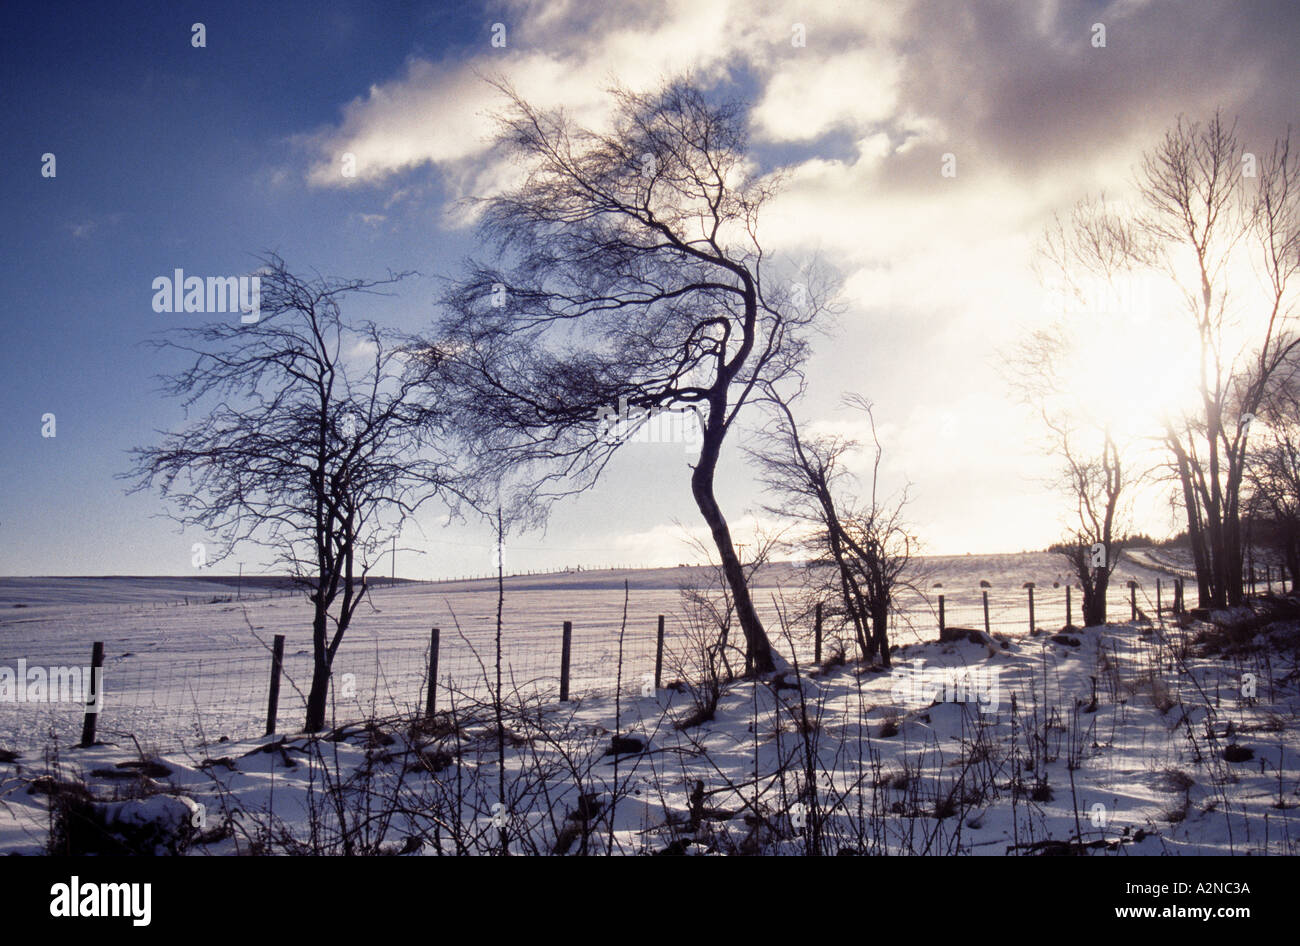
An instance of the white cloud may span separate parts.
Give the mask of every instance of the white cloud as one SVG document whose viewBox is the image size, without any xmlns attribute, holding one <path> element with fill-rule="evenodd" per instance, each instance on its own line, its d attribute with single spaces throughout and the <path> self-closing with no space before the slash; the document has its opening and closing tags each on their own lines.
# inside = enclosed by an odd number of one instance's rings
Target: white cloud
<svg viewBox="0 0 1300 946">
<path fill-rule="evenodd" d="M 846 276 L 840 337 L 817 354 L 830 370 L 812 380 L 827 405 L 843 390 L 857 390 L 877 401 L 889 467 L 915 479 L 921 520 L 945 524 L 949 539 L 990 513 L 983 491 L 1019 498 L 1040 456 L 1026 447 L 1036 434 L 990 364 L 1026 324 L 1041 318 L 1041 288 L 1030 268 L 1032 245 L 1051 215 L 1087 192 L 1123 193 L 1139 154 L 1172 122 L 1177 105 L 1198 115 L 1207 95 L 1221 95 L 1228 106 L 1263 94 L 1276 110 L 1285 89 L 1262 78 L 1283 53 L 1257 25 L 1206 47 L 1220 66 L 1192 67 L 1181 50 L 1220 33 L 1231 6 L 1207 4 L 1174 36 L 1168 4 L 1116 3 L 1106 13 L 1114 24 L 1104 69 L 1087 46 L 1087 24 L 1102 16 L 1081 0 L 1057 0 L 1026 16 L 1009 3 L 960 10 L 929 0 L 809 6 L 781 0 L 673 0 L 665 3 L 631 2 L 600 9 L 572 2 L 513 2 L 505 6 L 511 49 L 484 48 L 457 62 L 411 62 L 402 75 L 379 83 L 344 108 L 340 122 L 304 140 L 315 157 L 308 179 L 315 186 L 341 186 L 340 154 L 354 153 L 361 181 L 381 185 L 403 170 L 435 163 L 452 196 L 498 192 L 518 179 L 519 170 L 485 158 L 499 94 L 479 76 L 501 72 L 538 107 L 563 106 L 577 121 L 600 124 L 612 79 L 637 89 L 688 67 L 710 78 L 726 74 L 755 85 L 751 129 L 765 150 L 810 156 L 787 169 L 786 187 L 763 216 L 765 247 L 797 256 L 816 249 Z M 1020 535 L 1042 507 L 1011 502 L 1001 520 Z M 1271 51 L 1251 66 L 1237 53 L 1261 42 Z M 940 176 L 942 155 L 956 155 L 957 178 Z M 662 548 L 666 535 L 630 536 L 629 541 Z M 808 45 L 791 46 L 791 27 L 803 24 Z M 472 222 L 463 205 L 452 207 L 452 225 Z M 403 179 L 387 198 L 391 205 L 411 183 Z"/>
<path fill-rule="evenodd" d="M 738 42 L 748 43 L 753 33 L 725 0 L 679 0 L 666 4 L 627 4 L 601 15 L 575 5 L 515 3 L 505 22 L 517 48 L 498 50 L 487 47 L 468 59 L 437 64 L 412 59 L 401 77 L 371 86 L 367 93 L 345 106 L 340 124 L 301 139 L 316 155 L 307 176 L 314 186 L 343 186 L 350 182 L 340 172 L 343 154 L 355 155 L 358 180 L 377 182 L 392 174 L 430 162 L 450 169 L 464 182 L 482 183 L 483 177 L 456 166 L 487 151 L 494 128 L 492 113 L 503 105 L 500 93 L 485 79 L 503 76 L 540 109 L 562 106 L 578 120 L 598 124 L 607 102 L 605 88 L 618 81 L 634 89 L 652 84 L 664 76 L 691 69 L 716 77 Z"/>
<path fill-rule="evenodd" d="M 451 162 L 479 152 L 486 145 L 491 129 L 487 117 L 473 105 L 487 102 L 483 82 L 461 67 L 437 66 L 421 60 L 413 60 L 401 80 L 371 87 L 367 95 L 346 105 L 340 127 L 319 133 L 308 141 L 318 153 L 307 179 L 315 186 L 345 186 L 351 179 L 343 174 L 344 155 L 354 155 L 357 180 L 377 180 L 392 173 L 429 162 Z"/>
<path fill-rule="evenodd" d="M 763 136 L 776 141 L 805 141 L 814 139 L 841 126 L 859 128 L 891 118 L 898 106 L 898 85 L 901 69 L 898 57 L 889 52 L 868 48 L 855 48 L 829 58 L 807 50 L 808 55 L 788 57 L 781 70 L 773 74 L 752 114 L 756 130 Z"/>
</svg>

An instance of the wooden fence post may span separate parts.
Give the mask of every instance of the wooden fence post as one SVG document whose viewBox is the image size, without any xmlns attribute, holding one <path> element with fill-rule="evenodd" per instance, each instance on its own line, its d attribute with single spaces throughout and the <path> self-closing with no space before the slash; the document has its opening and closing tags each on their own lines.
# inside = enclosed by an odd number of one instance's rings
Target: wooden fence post
<svg viewBox="0 0 1300 946">
<path fill-rule="evenodd" d="M 939 624 L 940 638 L 942 639 L 946 625 L 945 620 L 945 598 L 943 594 L 938 595 L 939 613 Z"/>
<path fill-rule="evenodd" d="M 1072 586 L 1067 583 L 1066 590 L 1066 629 L 1072 628 Z"/>
<path fill-rule="evenodd" d="M 93 699 L 87 700 L 87 707 L 83 717 L 83 726 L 80 746 L 85 747 L 92 746 L 95 741 L 98 712 L 103 698 L 101 672 L 103 664 L 104 648 L 103 642 L 96 642 L 92 645 L 91 680 L 83 686 L 83 695 L 86 687 L 92 688 Z M 24 681 L 16 681 L 16 685 L 20 686 L 24 685 Z"/>
<path fill-rule="evenodd" d="M 984 625 L 986 634 L 991 634 L 989 614 L 989 606 L 988 591 L 986 590 L 982 592 L 983 603 Z"/>
<path fill-rule="evenodd" d="M 1029 630 L 1032 635 L 1036 629 L 1035 618 L 1034 593 L 1035 586 L 1034 582 L 1027 582 L 1025 586 L 1028 591 Z"/>
<path fill-rule="evenodd" d="M 1157 602 L 1157 616 L 1159 625 L 1163 628 L 1162 587 L 1161 578 L 1156 578 Z"/>
<path fill-rule="evenodd" d="M 656 690 L 661 689 L 663 656 L 665 633 L 665 617 L 661 613 L 658 618 L 655 670 L 655 676 L 654 680 Z"/>
<path fill-rule="evenodd" d="M 440 628 L 435 627 L 431 630 L 430 653 L 428 667 L 428 688 L 426 700 L 425 714 L 426 718 L 432 718 L 435 712 L 436 704 L 436 688 L 437 684 L 440 640 Z"/>
<path fill-rule="evenodd" d="M 572 625 L 571 621 L 564 621 L 563 626 L 563 634 L 561 664 L 560 697 L 560 702 L 567 702 L 569 698 L 570 659 L 571 653 Z"/>
<path fill-rule="evenodd" d="M 1136 593 L 1137 582 L 1131 579 L 1128 583 L 1130 591 L 1131 613 L 1131 621 L 1137 621 L 1137 616 Z"/>
<path fill-rule="evenodd" d="M 269 688 L 268 701 L 266 735 L 275 734 L 278 709 L 278 702 L 281 680 L 285 638 L 284 634 L 275 634 L 273 644 L 272 664 Z"/>
<path fill-rule="evenodd" d="M 819 666 L 822 660 L 823 622 L 823 603 L 819 600 L 815 606 L 815 625 L 814 629 L 815 643 L 815 648 L 814 663 Z"/>
</svg>

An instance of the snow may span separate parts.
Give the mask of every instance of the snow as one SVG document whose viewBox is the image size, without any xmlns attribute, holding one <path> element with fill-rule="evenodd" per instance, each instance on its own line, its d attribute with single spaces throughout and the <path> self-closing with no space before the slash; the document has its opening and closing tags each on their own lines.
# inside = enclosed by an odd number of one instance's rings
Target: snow
<svg viewBox="0 0 1300 946">
<path fill-rule="evenodd" d="M 1070 632 L 1078 647 L 1028 632 L 1022 583 L 1036 581 L 1036 623 L 1054 633 L 1063 624 L 1063 567 L 1053 555 L 941 558 L 930 563 L 948 601 L 973 606 L 977 619 L 948 617 L 948 625 L 982 626 L 978 582 L 989 580 L 998 650 L 973 642 L 939 643 L 932 620 L 895 630 L 894 670 L 880 673 L 845 664 L 813 676 L 805 642 L 800 643 L 801 689 L 743 680 L 726 687 L 713 721 L 680 732 L 672 725 L 694 708 L 689 694 L 666 688 L 642 697 L 643 675 L 653 670 L 656 614 L 668 615 L 669 641 L 680 640 L 676 586 L 685 569 L 537 577 L 506 582 L 504 675 L 513 706 L 506 711 L 506 798 L 498 798 L 497 741 L 491 713 L 496 595 L 489 583 L 413 584 L 379 591 L 344 640 L 336 673 L 334 722 L 379 718 L 376 730 L 352 725 L 336 742 L 297 735 L 309 672 L 303 602 L 289 597 L 175 606 L 177 585 L 134 583 L 115 600 L 111 581 L 60 605 L 57 579 L 0 581 L 0 597 L 30 596 L 32 606 L 0 615 L 0 664 L 85 665 L 93 639 L 106 641 L 106 700 L 98 746 L 78 750 L 79 705 L 0 704 L 0 747 L 20 754 L 0 767 L 0 851 L 40 853 L 48 824 L 48 796 L 29 792 L 32 778 L 48 771 L 85 780 L 99 798 L 142 795 L 141 817 L 181 817 L 169 795 L 203 806 L 208 827 L 228 825 L 193 852 L 310 849 L 312 822 L 336 823 L 324 802 L 324 787 L 344 781 L 352 798 L 402 800 L 379 845 L 425 853 L 455 850 L 450 834 L 431 825 L 453 812 L 475 831 L 460 838 L 471 852 L 489 853 L 499 841 L 493 805 L 517 851 L 552 850 L 566 836 L 572 848 L 612 845 L 615 852 L 795 853 L 811 842 L 810 821 L 822 825 L 825 847 L 878 853 L 987 854 L 1040 850 L 1076 838 L 1101 855 L 1298 853 L 1297 626 L 1283 624 L 1238 653 L 1203 653 L 1186 643 L 1198 630 L 1125 623 Z M 429 626 L 441 626 L 439 710 L 456 709 L 456 724 L 411 728 L 408 717 L 422 709 Z M 288 636 L 279 736 L 263 737 L 269 642 L 275 632 Z M 574 622 L 574 702 L 557 703 L 560 625 Z M 778 567 L 755 596 L 775 631 L 774 600 L 794 592 L 797 570 Z M 1118 576 L 1111 617 L 1126 618 L 1129 573 L 1153 591 L 1157 559 Z M 103 775 L 144 754 L 171 770 L 165 777 Z M 631 583 L 621 688 L 615 700 L 624 578 Z M 614 734 L 640 736 L 646 751 L 606 755 Z M 353 673 L 353 696 L 339 696 L 344 673 Z M 583 794 L 601 811 L 583 821 Z"/>
</svg>

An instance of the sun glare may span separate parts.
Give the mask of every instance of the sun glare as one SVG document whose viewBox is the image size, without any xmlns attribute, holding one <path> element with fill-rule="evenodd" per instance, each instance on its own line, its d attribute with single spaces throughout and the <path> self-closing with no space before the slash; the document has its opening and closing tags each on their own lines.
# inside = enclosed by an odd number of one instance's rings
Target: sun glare
<svg viewBox="0 0 1300 946">
<path fill-rule="evenodd" d="M 1167 419 L 1194 410 L 1199 399 L 1200 357 L 1196 327 L 1175 292 L 1154 280 L 1135 283 L 1131 292 L 1117 293 L 1111 286 L 1086 298 L 1073 300 L 1060 323 L 1065 363 L 1063 396 L 1079 408 L 1079 412 L 1094 424 L 1107 425 L 1119 436 L 1157 435 Z"/>
</svg>

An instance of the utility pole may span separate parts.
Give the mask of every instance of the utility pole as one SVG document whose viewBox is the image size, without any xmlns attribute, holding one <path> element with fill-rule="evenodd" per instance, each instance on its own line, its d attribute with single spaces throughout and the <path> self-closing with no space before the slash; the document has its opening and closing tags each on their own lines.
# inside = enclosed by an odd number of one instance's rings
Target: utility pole
<svg viewBox="0 0 1300 946">
<path fill-rule="evenodd" d="M 237 583 L 237 600 L 242 600 L 242 562 L 239 563 L 239 573 Z"/>
<path fill-rule="evenodd" d="M 394 534 L 393 541 L 391 573 L 390 585 L 395 587 L 395 574 L 396 552 L 396 537 Z"/>
</svg>

